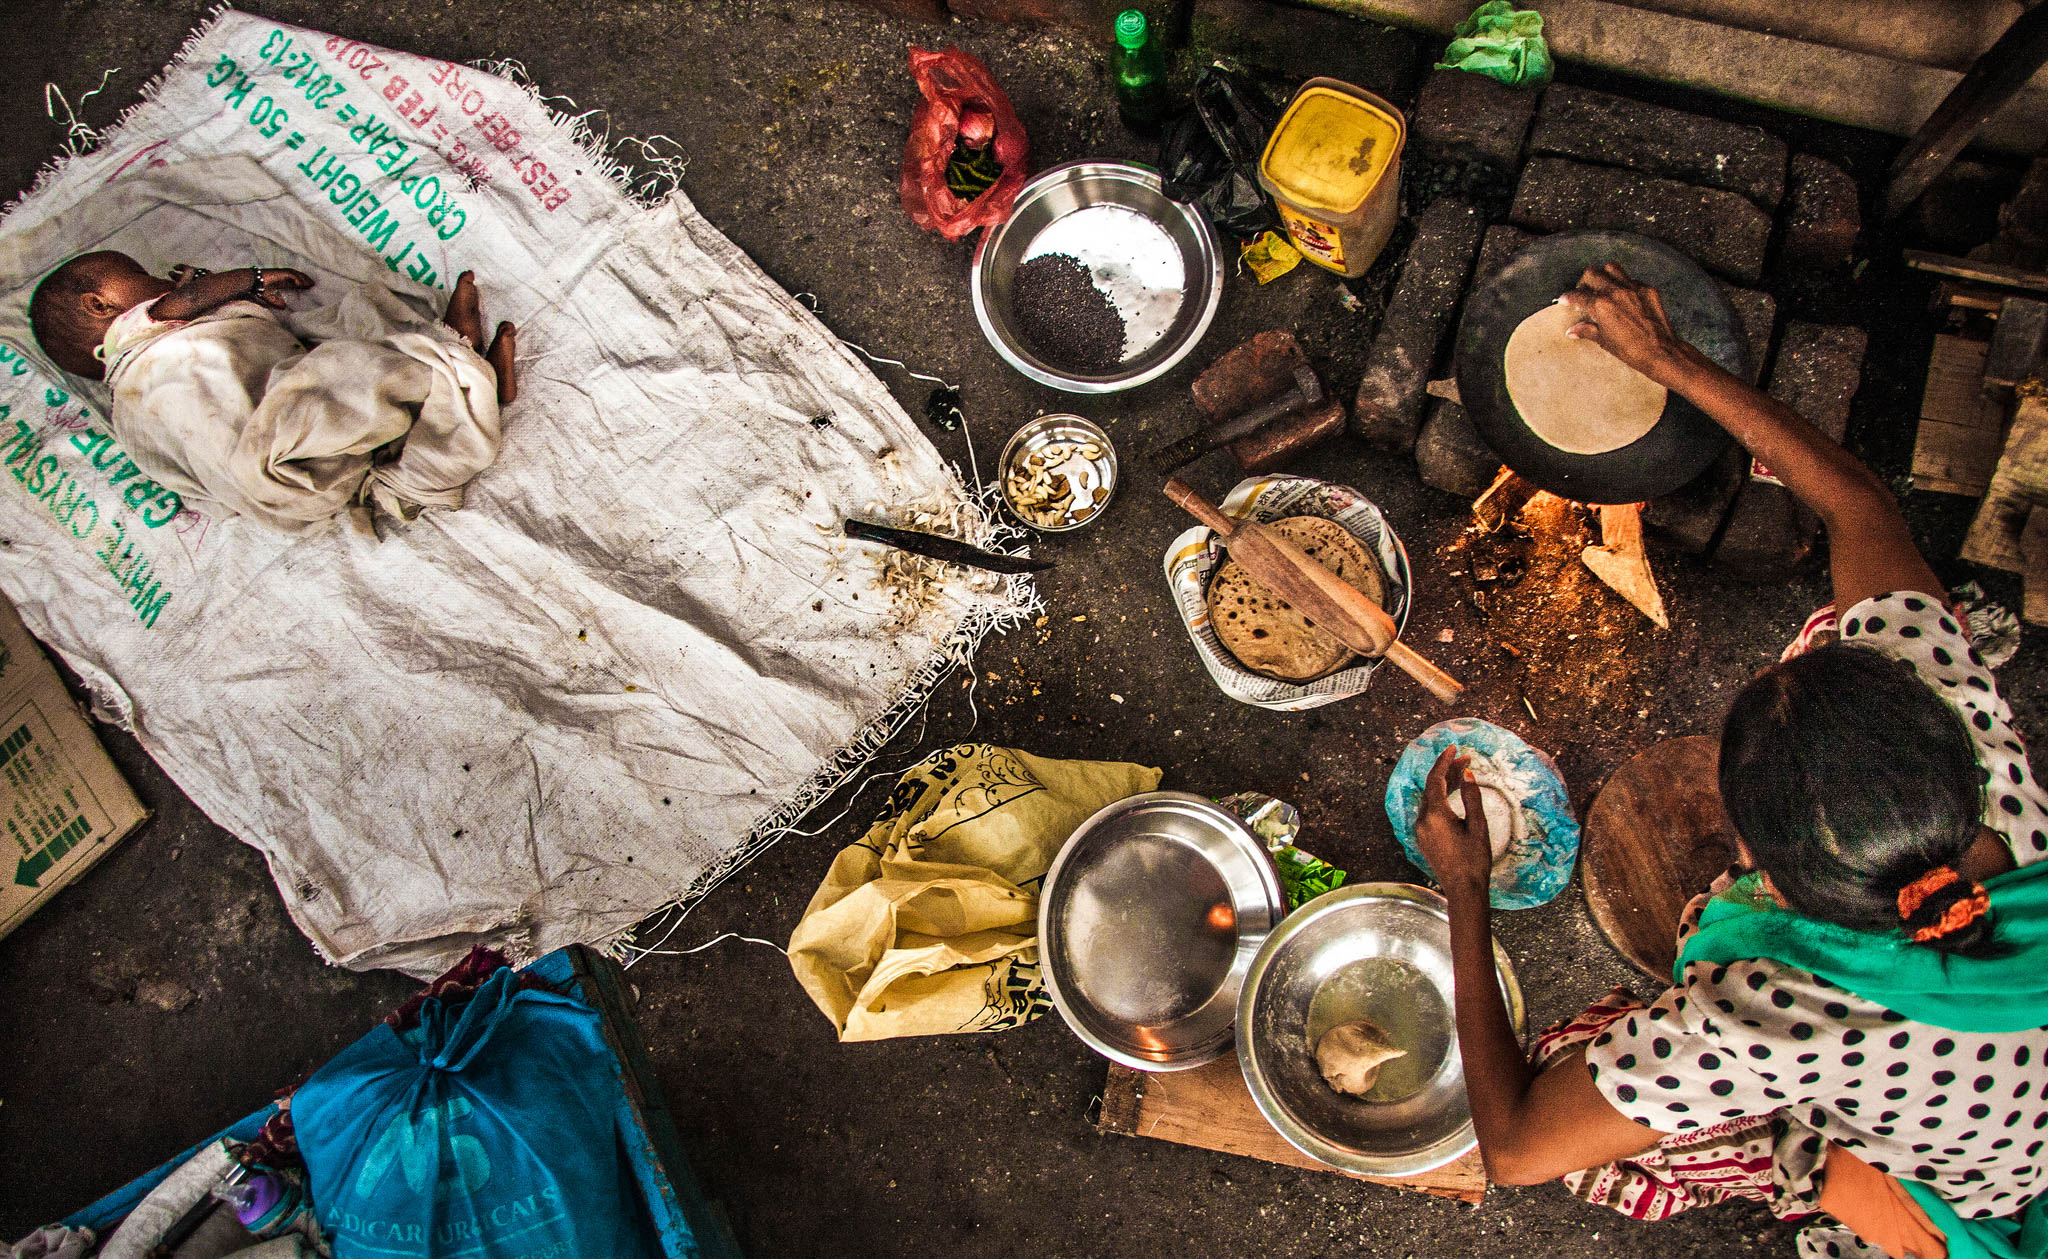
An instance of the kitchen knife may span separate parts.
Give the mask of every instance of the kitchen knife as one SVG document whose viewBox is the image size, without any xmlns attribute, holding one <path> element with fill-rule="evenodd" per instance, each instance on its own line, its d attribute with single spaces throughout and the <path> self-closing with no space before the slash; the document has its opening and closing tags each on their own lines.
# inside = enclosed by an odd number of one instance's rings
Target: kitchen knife
<svg viewBox="0 0 2048 1259">
<path fill-rule="evenodd" d="M 1052 568 L 1055 561 L 999 553 L 978 548 L 957 539 L 929 533 L 895 528 L 849 518 L 843 525 L 847 537 L 875 542 L 940 561 L 974 567 L 1001 574 L 1011 575 L 1037 572 Z"/>
</svg>

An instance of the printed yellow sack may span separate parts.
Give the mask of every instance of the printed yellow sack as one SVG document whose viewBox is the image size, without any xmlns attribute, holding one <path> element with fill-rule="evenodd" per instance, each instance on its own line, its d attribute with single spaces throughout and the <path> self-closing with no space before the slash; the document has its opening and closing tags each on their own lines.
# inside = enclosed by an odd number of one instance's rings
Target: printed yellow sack
<svg viewBox="0 0 2048 1259">
<path fill-rule="evenodd" d="M 788 953 L 796 977 L 846 1042 L 928 1034 L 998 1030 L 1028 1022 L 1049 1007 L 1039 975 L 1036 933 L 1037 889 L 1054 855 L 1079 824 L 1107 803 L 1157 788 L 1162 771 L 1127 763 L 1055 760 L 982 744 L 964 744 L 942 751 L 905 773 L 868 833 L 839 853 L 792 935 Z"/>
</svg>

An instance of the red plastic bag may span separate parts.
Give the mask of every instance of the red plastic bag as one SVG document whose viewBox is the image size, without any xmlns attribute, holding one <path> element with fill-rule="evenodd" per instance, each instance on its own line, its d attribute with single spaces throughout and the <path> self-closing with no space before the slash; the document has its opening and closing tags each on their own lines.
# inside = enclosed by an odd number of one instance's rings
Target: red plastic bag
<svg viewBox="0 0 2048 1259">
<path fill-rule="evenodd" d="M 935 52 L 913 47 L 908 62 L 923 97 L 913 117 L 901 171 L 900 192 L 903 206 L 916 225 L 955 241 L 976 229 L 1004 221 L 1026 176 L 1029 142 L 1014 109 L 981 60 L 956 48 Z M 986 144 L 1002 171 L 993 184 L 965 201 L 948 186 L 947 170 L 964 142 L 969 149 Z"/>
</svg>

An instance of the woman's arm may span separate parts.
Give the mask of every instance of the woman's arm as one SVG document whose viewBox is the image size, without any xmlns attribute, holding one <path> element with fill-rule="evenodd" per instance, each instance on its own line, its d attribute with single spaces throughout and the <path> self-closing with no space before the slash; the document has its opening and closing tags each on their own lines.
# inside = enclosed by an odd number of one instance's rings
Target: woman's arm
<svg viewBox="0 0 2048 1259">
<path fill-rule="evenodd" d="M 303 273 L 286 268 L 241 268 L 195 276 L 153 303 L 148 314 L 153 318 L 164 321 L 188 320 L 199 317 L 235 300 L 253 300 L 279 310 L 284 307 L 282 292 L 311 288 L 313 281 Z"/>
<path fill-rule="evenodd" d="M 1538 1073 L 1523 1054 L 1500 991 L 1494 963 L 1488 890 L 1492 856 L 1479 789 L 1467 773 L 1467 760 L 1454 748 L 1447 748 L 1429 774 L 1416 833 L 1418 845 L 1442 887 L 1449 907 L 1454 983 L 1454 1014 L 1470 1107 L 1482 1157 L 1490 1180 L 1510 1184 L 1533 1184 L 1649 1149 L 1662 1135 L 1623 1116 L 1597 1090 L 1581 1052 L 1571 1051 Z M 1458 819 L 1448 808 L 1448 782 L 1454 772 L 1460 781 L 1467 818 Z"/>
<path fill-rule="evenodd" d="M 1618 265 L 1611 264 L 1585 272 L 1578 288 L 1564 298 L 1585 316 L 1569 333 L 1595 342 L 1633 368 L 1695 404 L 1782 480 L 1787 488 L 1820 517 L 1828 533 L 1836 607 L 1843 612 L 1865 598 L 1895 590 L 1912 590 L 1946 601 L 1946 593 L 1913 542 L 1894 498 L 1865 465 L 1784 405 L 1718 366 L 1674 333 L 1656 290 L 1634 282 Z"/>
</svg>

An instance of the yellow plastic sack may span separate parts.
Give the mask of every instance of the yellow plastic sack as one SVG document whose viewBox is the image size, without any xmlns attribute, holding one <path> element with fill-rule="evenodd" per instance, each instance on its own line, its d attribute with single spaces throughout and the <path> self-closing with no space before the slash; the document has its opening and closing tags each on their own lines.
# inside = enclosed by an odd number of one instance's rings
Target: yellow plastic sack
<svg viewBox="0 0 2048 1259">
<path fill-rule="evenodd" d="M 1039 974 L 1036 928 L 1038 886 L 1061 845 L 1081 822 L 1108 803 L 1157 788 L 1162 771 L 1128 763 L 1053 760 L 990 745 L 964 744 L 942 751 L 906 773 L 866 835 L 840 852 L 791 937 L 788 953 L 795 976 L 846 1042 L 928 1034 L 998 1030 L 1028 1022 L 1048 1008 Z"/>
</svg>

